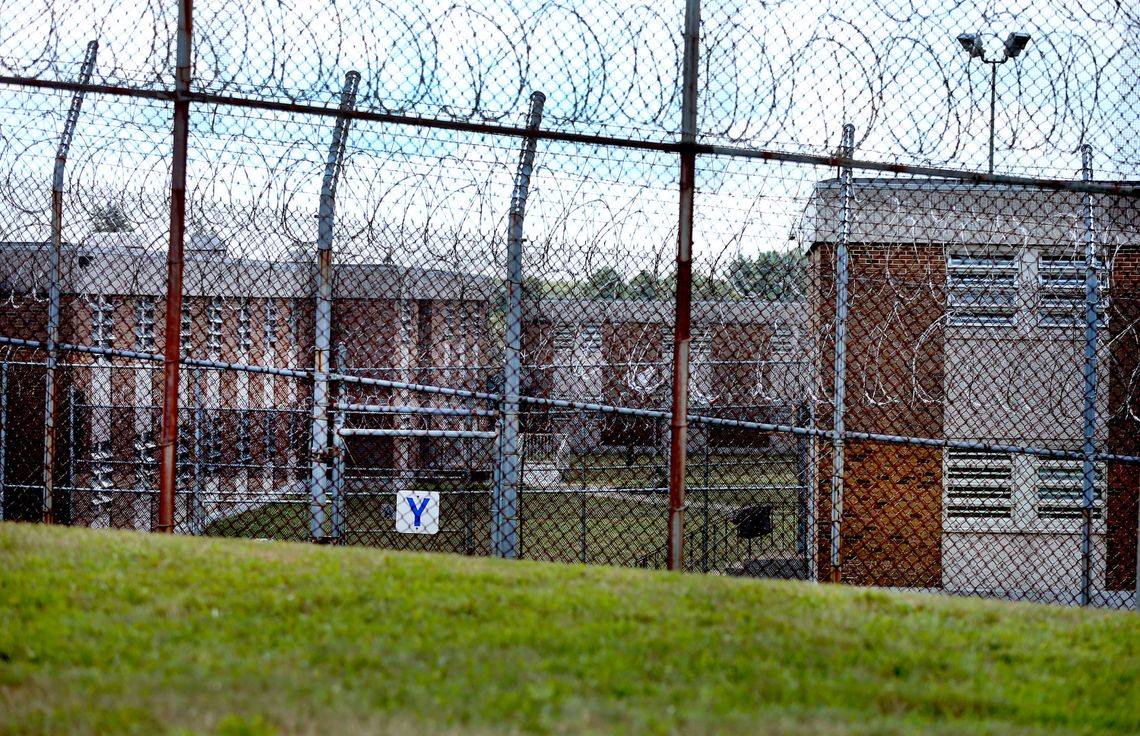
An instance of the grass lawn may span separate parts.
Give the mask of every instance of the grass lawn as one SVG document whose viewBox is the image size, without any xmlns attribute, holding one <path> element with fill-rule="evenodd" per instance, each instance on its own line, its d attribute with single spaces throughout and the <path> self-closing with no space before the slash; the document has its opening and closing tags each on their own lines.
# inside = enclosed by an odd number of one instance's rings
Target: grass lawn
<svg viewBox="0 0 1140 736">
<path fill-rule="evenodd" d="M 689 488 L 710 487 L 755 487 L 793 485 L 797 483 L 795 459 L 791 456 L 692 452 L 688 456 L 686 483 Z M 562 480 L 571 485 L 581 484 L 622 488 L 641 488 L 666 487 L 668 483 L 668 456 L 643 453 L 600 452 L 586 455 L 567 454 L 557 460 Z"/>
<path fill-rule="evenodd" d="M 519 535 L 521 556 L 526 559 L 649 567 L 665 567 L 664 549 L 667 527 L 667 498 L 663 494 L 616 497 L 598 493 L 523 492 Z M 739 491 L 735 500 L 709 493 L 707 520 L 704 493 L 690 495 L 686 534 L 687 566 L 694 570 L 721 571 L 749 556 L 802 557 L 796 543 L 796 507 L 768 494 Z M 439 534 L 432 536 L 398 534 L 384 508 L 394 503 L 392 494 L 353 497 L 347 507 L 346 543 L 408 551 L 430 551 L 482 555 L 490 553 L 489 492 L 448 495 L 444 489 L 441 503 L 445 513 Z M 295 502 L 262 505 L 212 523 L 205 532 L 209 535 L 300 541 L 308 540 L 309 505 Z M 728 518 L 732 507 L 773 500 L 773 534 L 752 544 L 740 539 Z"/>
<path fill-rule="evenodd" d="M 0 528 L 0 733 L 518 733 L 995 733 L 1140 732 L 1140 615 L 901 594 L 851 588 L 616 569 L 222 539 L 204 539 L 2 524 Z"/>
</svg>

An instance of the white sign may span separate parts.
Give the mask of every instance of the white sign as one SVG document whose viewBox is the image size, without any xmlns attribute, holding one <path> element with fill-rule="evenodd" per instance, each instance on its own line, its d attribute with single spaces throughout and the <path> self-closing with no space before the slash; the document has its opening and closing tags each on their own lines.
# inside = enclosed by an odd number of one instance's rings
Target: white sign
<svg viewBox="0 0 1140 736">
<path fill-rule="evenodd" d="M 395 513 L 395 530 L 400 533 L 413 534 L 436 534 L 439 530 L 439 492 L 405 490 L 397 493 Z"/>
</svg>

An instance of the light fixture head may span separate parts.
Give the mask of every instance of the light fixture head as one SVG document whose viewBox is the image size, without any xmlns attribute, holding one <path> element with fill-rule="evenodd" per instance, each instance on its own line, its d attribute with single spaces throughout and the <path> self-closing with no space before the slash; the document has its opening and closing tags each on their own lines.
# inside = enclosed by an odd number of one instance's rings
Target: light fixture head
<svg viewBox="0 0 1140 736">
<path fill-rule="evenodd" d="M 1010 33 L 1005 41 L 1005 51 L 1007 58 L 1016 58 L 1026 47 L 1030 40 L 1030 34 L 1016 33 Z"/>
<path fill-rule="evenodd" d="M 982 56 L 983 48 L 980 38 L 975 34 L 970 34 L 964 33 L 957 36 L 958 41 L 971 58 L 976 58 Z"/>
</svg>

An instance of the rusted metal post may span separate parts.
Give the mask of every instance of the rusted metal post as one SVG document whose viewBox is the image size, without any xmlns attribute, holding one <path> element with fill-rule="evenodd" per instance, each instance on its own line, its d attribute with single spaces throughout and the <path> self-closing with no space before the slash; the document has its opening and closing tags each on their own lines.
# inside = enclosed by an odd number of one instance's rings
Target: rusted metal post
<svg viewBox="0 0 1140 736">
<path fill-rule="evenodd" d="M 1096 477 L 1095 464 L 1095 437 L 1097 418 L 1097 397 L 1098 379 L 1097 350 L 1099 321 L 1098 306 L 1099 293 L 1097 267 L 1097 251 L 1091 193 L 1085 192 L 1083 196 L 1083 213 L 1085 229 L 1085 332 L 1084 349 L 1082 497 L 1081 578 L 1080 605 L 1087 606 L 1091 603 L 1092 583 L 1091 563 L 1092 553 L 1093 519 L 1095 508 Z M 1090 183 L 1092 179 L 1092 149 L 1088 144 L 1081 146 L 1083 183 Z"/>
<path fill-rule="evenodd" d="M 7 401 L 8 363 L 3 361 L 0 365 L 0 521 L 4 520 L 5 485 L 6 475 L 5 477 L 7 429 Z"/>
<path fill-rule="evenodd" d="M 700 0 L 686 0 L 684 38 L 681 142 L 687 146 L 680 153 L 679 231 L 677 257 L 677 282 L 675 296 L 675 312 L 670 439 L 669 513 L 667 536 L 667 570 L 684 570 L 684 533 L 685 477 L 687 465 L 687 447 L 690 339 L 691 333 L 693 208 L 694 204 L 697 122 L 700 11 Z"/>
<path fill-rule="evenodd" d="M 849 210 L 852 181 L 852 170 L 850 165 L 845 163 L 841 171 L 841 197 L 839 213 L 839 228 L 835 255 L 836 267 L 836 313 L 835 332 L 833 418 L 833 462 L 831 508 L 831 562 L 830 581 L 836 583 L 841 582 L 841 524 L 843 504 L 845 463 L 845 413 L 849 267 L 847 244 L 849 227 Z M 852 159 L 854 151 L 854 125 L 844 124 L 842 134 L 842 157 Z"/>
<path fill-rule="evenodd" d="M 57 149 L 52 180 L 52 248 L 49 267 L 49 299 L 47 339 L 47 358 L 45 382 L 43 481 L 44 488 L 42 506 L 44 523 L 54 523 L 53 501 L 56 440 L 56 381 L 61 303 L 60 273 L 62 253 L 62 225 L 64 174 L 69 149 L 81 110 L 84 94 L 81 89 L 74 93 Z M 78 82 L 85 85 L 90 82 L 98 48 L 98 41 L 94 40 L 88 43 Z"/>
<path fill-rule="evenodd" d="M 345 459 L 347 452 L 347 446 L 341 432 L 345 427 L 346 415 L 344 408 L 348 403 L 347 387 L 345 381 L 337 381 L 337 410 L 333 417 L 332 439 L 334 451 L 331 464 L 330 483 L 332 490 L 332 536 L 337 544 L 344 544 L 346 503 L 345 470 Z M 337 350 L 337 360 L 336 369 L 338 373 L 344 373 L 347 369 L 346 347 L 340 343 Z"/>
<path fill-rule="evenodd" d="M 354 107 L 360 76 L 357 71 L 349 71 L 346 75 L 340 102 L 340 114 L 337 119 L 327 158 L 319 204 L 317 246 L 317 284 L 315 328 L 315 352 L 310 469 L 310 541 L 318 542 L 324 541 L 328 499 L 329 424 L 328 420 L 330 352 L 331 348 L 333 279 L 332 268 L 332 245 L 335 220 L 335 200 L 337 184 L 351 119 L 348 114 Z"/>
<path fill-rule="evenodd" d="M 172 174 L 169 242 L 167 261 L 166 309 L 164 332 L 164 375 L 162 421 L 159 449 L 159 502 L 157 532 L 173 533 L 175 504 L 178 425 L 179 371 L 183 275 L 183 254 L 185 227 L 186 168 L 188 145 L 189 107 L 188 96 L 191 82 L 192 0 L 179 0 L 179 8 L 176 49 L 177 65 L 173 119 Z"/>
<path fill-rule="evenodd" d="M 537 137 L 530 135 L 524 139 L 510 205 L 507 256 L 507 299 L 504 332 L 504 372 L 501 411 L 492 494 L 492 554 L 498 557 L 516 559 L 519 551 L 518 529 L 519 441 L 519 416 L 521 375 L 522 288 L 523 284 L 523 231 L 526 203 L 537 145 Z M 545 94 L 534 91 L 527 120 L 527 129 L 536 133 L 541 123 Z"/>
</svg>

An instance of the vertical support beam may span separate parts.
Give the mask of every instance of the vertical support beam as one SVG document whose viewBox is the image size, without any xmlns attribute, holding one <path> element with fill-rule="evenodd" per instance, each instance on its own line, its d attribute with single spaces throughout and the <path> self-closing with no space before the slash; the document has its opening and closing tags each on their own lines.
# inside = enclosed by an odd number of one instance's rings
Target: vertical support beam
<svg viewBox="0 0 1140 736">
<path fill-rule="evenodd" d="M 327 467 L 329 442 L 328 404 L 329 398 L 328 379 L 332 326 L 331 308 L 333 291 L 332 254 L 336 187 L 350 123 L 349 114 L 354 107 L 360 74 L 350 70 L 346 75 L 340 102 L 340 114 L 336 121 L 326 163 L 319 203 L 317 244 L 317 283 L 315 329 L 315 353 L 310 463 L 310 541 L 320 542 L 324 539 L 327 501 Z"/>
<path fill-rule="evenodd" d="M 806 528 L 808 579 L 813 582 L 819 582 L 818 535 L 818 525 L 819 485 L 816 480 L 818 476 L 818 443 L 813 439 L 809 439 L 806 443 L 806 456 L 807 474 L 805 479 L 807 494 L 807 505 L 806 510 L 807 524 Z M 816 408 L 815 401 L 807 401 L 806 417 L 807 427 L 815 430 L 817 426 Z"/>
<path fill-rule="evenodd" d="M 504 365 L 503 396 L 500 406 L 500 423 L 492 498 L 492 554 L 497 557 L 516 559 L 519 551 L 518 528 L 519 441 L 519 401 L 521 373 L 521 305 L 523 274 L 523 230 L 526 204 L 537 144 L 536 133 L 541 123 L 545 98 L 542 92 L 533 92 L 526 128 L 533 133 L 524 140 L 510 205 L 507 251 L 507 297 L 504 336 Z"/>
<path fill-rule="evenodd" d="M 332 535 L 337 544 L 344 544 L 345 510 L 346 501 L 345 494 L 345 479 L 344 475 L 346 448 L 345 440 L 340 431 L 345 427 L 346 411 L 339 410 L 334 414 L 332 434 L 333 452 L 331 468 L 332 504 Z M 338 381 L 337 386 L 337 404 L 344 405 L 348 403 L 347 387 L 344 381 Z M 337 371 L 344 373 L 347 369 L 344 345 L 339 344 L 337 350 Z"/>
<path fill-rule="evenodd" d="M 667 569 L 681 571 L 684 566 L 684 532 L 685 478 L 687 463 L 689 360 L 691 329 L 693 217 L 695 182 L 699 56 L 700 0 L 686 0 L 684 36 L 681 138 L 678 243 L 676 262 L 677 283 L 675 297 L 674 347 L 672 385 L 672 409 L 670 430 L 669 513 L 667 536 Z"/>
<path fill-rule="evenodd" d="M 0 521 L 4 521 L 5 483 L 7 411 L 8 362 L 0 363 Z"/>
<path fill-rule="evenodd" d="M 179 0 L 176 48 L 177 66 L 173 112 L 173 133 L 170 225 L 167 264 L 166 309 L 164 331 L 164 372 L 162 424 L 159 446 L 159 502 L 157 532 L 173 533 L 177 458 L 179 377 L 179 361 L 181 350 L 181 323 L 183 279 L 183 255 L 185 228 L 185 201 L 189 116 L 189 94 L 191 81 L 192 19 L 192 0 Z"/>
<path fill-rule="evenodd" d="M 1080 604 L 1085 607 L 1090 604 L 1092 587 L 1091 572 L 1093 515 L 1095 508 L 1095 437 L 1097 418 L 1097 397 L 1098 379 L 1097 350 L 1099 319 L 1098 308 L 1099 295 L 1097 265 L 1097 251 L 1091 193 L 1083 193 L 1083 210 L 1085 230 L 1085 320 L 1084 365 L 1082 495 L 1081 579 Z M 1086 184 L 1092 181 L 1092 147 L 1086 144 L 1081 147 L 1083 180 Z"/>
<path fill-rule="evenodd" d="M 202 474 L 205 454 L 203 430 L 206 420 L 206 413 L 203 402 L 202 391 L 202 372 L 200 368 L 191 368 L 189 377 L 193 395 L 193 462 L 192 491 L 189 501 L 189 533 L 196 536 L 201 535 L 204 529 L 205 505 Z"/>
<path fill-rule="evenodd" d="M 841 583 L 841 523 L 843 504 L 845 463 L 845 411 L 849 266 L 847 249 L 849 209 L 852 181 L 852 170 L 849 163 L 845 163 L 841 170 L 841 197 L 839 213 L 839 227 L 836 251 L 836 306 L 833 411 L 833 461 L 831 511 L 831 582 Z M 854 125 L 844 124 L 842 135 L 842 157 L 849 160 L 854 156 Z"/>
<path fill-rule="evenodd" d="M 60 270 L 62 251 L 62 224 L 64 173 L 69 149 L 81 110 L 84 94 L 81 89 L 74 93 L 60 138 L 54 165 L 52 181 L 52 248 L 49 267 L 49 295 L 47 341 L 47 360 L 45 382 L 43 479 L 43 497 L 42 506 L 44 523 L 54 523 L 53 503 L 56 438 L 56 374 L 58 359 L 59 328 L 61 307 Z M 98 48 L 98 41 L 94 40 L 88 43 L 78 82 L 85 85 L 90 82 Z"/>
</svg>

